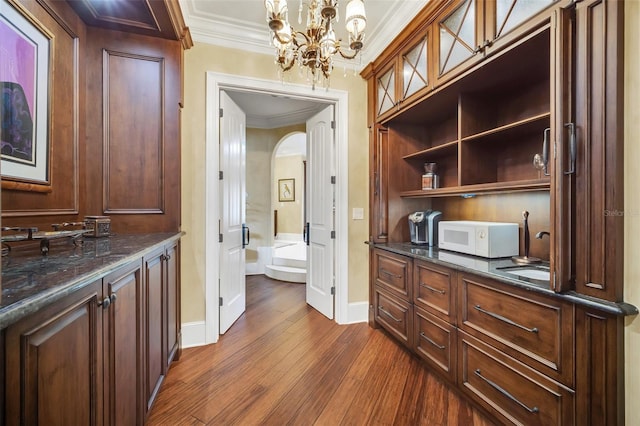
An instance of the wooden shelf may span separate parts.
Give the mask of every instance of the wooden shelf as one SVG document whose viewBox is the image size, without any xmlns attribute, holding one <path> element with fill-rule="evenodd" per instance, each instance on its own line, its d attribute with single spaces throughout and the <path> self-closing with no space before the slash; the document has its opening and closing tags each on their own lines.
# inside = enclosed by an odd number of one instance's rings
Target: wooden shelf
<svg viewBox="0 0 640 426">
<path fill-rule="evenodd" d="M 405 191 L 400 193 L 400 197 L 405 198 L 418 198 L 441 197 L 463 195 L 467 194 L 472 195 L 477 195 L 495 193 L 535 191 L 550 190 L 550 178 L 526 180 L 519 181 L 491 183 L 440 188 L 431 190 L 419 190 Z"/>
<path fill-rule="evenodd" d="M 401 157 L 406 160 L 416 159 L 420 159 L 431 156 L 434 157 L 450 154 L 453 151 L 457 150 L 458 146 L 458 140 L 446 143 L 432 147 Z"/>
<path fill-rule="evenodd" d="M 529 131 L 529 129 L 535 128 L 540 126 L 544 123 L 549 121 L 550 117 L 550 112 L 546 112 L 541 114 L 537 115 L 521 120 L 471 135 L 461 138 L 462 142 L 468 142 L 481 139 L 489 139 L 495 136 L 503 137 L 511 133 L 524 132 Z M 540 136 L 542 140 L 542 134 Z"/>
</svg>

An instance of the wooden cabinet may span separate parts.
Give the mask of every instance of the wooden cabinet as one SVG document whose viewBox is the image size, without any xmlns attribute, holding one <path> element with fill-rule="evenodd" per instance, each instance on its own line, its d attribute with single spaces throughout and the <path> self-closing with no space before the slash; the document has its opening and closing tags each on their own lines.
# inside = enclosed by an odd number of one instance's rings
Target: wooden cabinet
<svg viewBox="0 0 640 426">
<path fill-rule="evenodd" d="M 414 301 L 415 305 L 451 323 L 455 323 L 456 301 L 457 297 L 456 292 L 456 272 L 444 267 L 440 267 L 431 263 L 419 260 L 414 260 L 414 275 L 413 287 Z"/>
<path fill-rule="evenodd" d="M 150 410 L 162 382 L 173 359 L 177 359 L 179 351 L 180 324 L 179 311 L 179 248 L 178 242 L 158 249 L 144 257 L 143 261 L 145 273 L 145 332 L 145 372 L 144 395 L 147 413 Z"/>
<path fill-rule="evenodd" d="M 539 425 L 569 425 L 576 424 L 574 417 L 575 396 L 573 391 L 533 370 L 526 367 L 488 345 L 461 332 L 459 339 L 459 382 L 461 390 L 467 395 L 506 424 Z"/>
<path fill-rule="evenodd" d="M 77 424 L 90 425 L 103 424 L 103 410 L 107 410 L 108 405 L 103 405 L 105 390 L 109 390 L 103 367 L 108 356 L 103 331 L 103 325 L 106 295 L 103 291 L 101 279 L 46 309 L 11 326 L 6 331 L 6 382 L 6 407 L 5 420 L 7 425 L 30 424 Z"/>
<path fill-rule="evenodd" d="M 142 402 L 142 377 L 134 372 L 141 371 L 144 361 L 143 328 L 144 322 L 143 318 L 145 294 L 140 261 L 136 261 L 110 274 L 103 279 L 105 297 L 102 303 L 104 323 L 103 335 L 104 343 L 105 399 L 105 425 L 143 424 L 144 414 Z M 77 341 L 74 346 L 82 345 L 82 341 Z"/>
<path fill-rule="evenodd" d="M 143 256 L 136 258 L 40 310 L 0 330 L 0 398 L 0 424 L 137 425 L 144 424 L 147 412 L 170 364 L 180 354 L 179 240 L 169 240 Z"/>
<path fill-rule="evenodd" d="M 451 381 L 451 383 L 455 383 L 457 375 L 457 330 L 455 326 L 439 319 L 431 314 L 423 310 L 416 305 L 414 319 L 414 350 L 417 355 Z"/>
<path fill-rule="evenodd" d="M 104 424 L 108 425 L 139 424 L 143 422 L 141 379 L 134 373 L 140 370 L 143 362 L 142 306 L 143 296 L 141 268 L 140 262 L 133 262 L 45 309 L 9 327 L 6 331 L 6 363 L 7 367 L 6 388 L 13 390 L 7 393 L 6 424 Z"/>
<path fill-rule="evenodd" d="M 407 301 L 411 300 L 412 288 L 412 264 L 411 260 L 403 256 L 399 256 L 379 251 L 374 251 L 374 274 L 375 285 L 390 293 L 398 296 Z"/>
</svg>

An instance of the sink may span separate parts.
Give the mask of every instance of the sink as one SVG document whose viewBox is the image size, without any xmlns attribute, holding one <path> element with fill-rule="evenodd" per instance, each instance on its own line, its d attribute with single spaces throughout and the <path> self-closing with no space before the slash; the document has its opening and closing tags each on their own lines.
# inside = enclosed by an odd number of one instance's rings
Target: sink
<svg viewBox="0 0 640 426">
<path fill-rule="evenodd" d="M 538 280 L 549 281 L 550 279 L 550 274 L 549 270 L 526 267 L 527 268 L 506 269 L 502 271 L 514 275 L 527 278 Z"/>
</svg>

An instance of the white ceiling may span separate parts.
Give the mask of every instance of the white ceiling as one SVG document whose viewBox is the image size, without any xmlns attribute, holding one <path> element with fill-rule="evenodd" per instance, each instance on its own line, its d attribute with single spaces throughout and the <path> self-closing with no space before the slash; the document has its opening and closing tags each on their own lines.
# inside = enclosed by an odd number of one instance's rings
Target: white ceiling
<svg viewBox="0 0 640 426">
<path fill-rule="evenodd" d="M 181 8 L 185 19 L 195 43 L 205 43 L 224 46 L 256 53 L 273 54 L 274 50 L 269 43 L 269 32 L 263 0 L 180 0 Z M 365 46 L 361 53 L 363 59 L 354 61 L 336 60 L 336 66 L 361 69 L 376 58 L 388 44 L 424 6 L 429 0 L 364 0 L 367 17 Z M 233 92 L 229 95 L 247 113 L 247 123 L 248 127 L 271 128 L 303 123 L 323 106 L 309 101 L 279 98 L 268 94 L 260 94 Z M 348 40 L 344 26 L 344 14 L 347 0 L 341 0 L 338 5 L 340 21 L 336 27 L 337 37 Z M 301 0 L 289 0 L 289 21 L 296 28 L 303 28 L 298 22 L 298 8 Z M 303 11 L 303 24 L 305 18 Z"/>
</svg>

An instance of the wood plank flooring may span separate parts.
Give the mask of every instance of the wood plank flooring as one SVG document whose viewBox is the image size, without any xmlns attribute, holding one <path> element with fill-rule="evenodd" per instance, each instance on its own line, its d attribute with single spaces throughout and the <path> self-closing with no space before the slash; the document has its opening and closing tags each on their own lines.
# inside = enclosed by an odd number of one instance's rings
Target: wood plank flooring
<svg viewBox="0 0 640 426">
<path fill-rule="evenodd" d="M 247 276 L 247 311 L 216 344 L 184 350 L 180 361 L 173 364 L 151 411 L 148 425 L 462 425 L 485 426 L 493 424 L 425 368 L 422 362 L 403 348 L 382 331 L 372 329 L 366 324 L 338 325 L 305 304 L 305 285 L 280 282 L 261 276 Z"/>
</svg>

